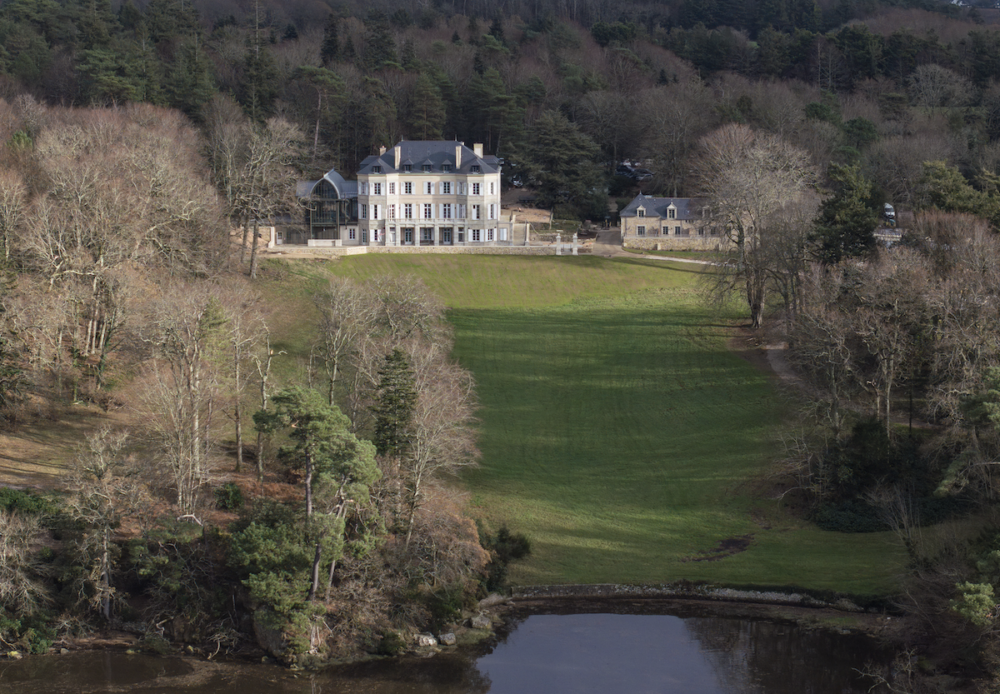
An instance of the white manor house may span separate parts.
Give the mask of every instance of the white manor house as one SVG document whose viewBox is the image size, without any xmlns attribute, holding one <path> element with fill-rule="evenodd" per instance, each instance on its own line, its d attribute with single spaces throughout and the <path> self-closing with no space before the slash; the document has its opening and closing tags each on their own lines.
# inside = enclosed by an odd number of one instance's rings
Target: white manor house
<svg viewBox="0 0 1000 694">
<path fill-rule="evenodd" d="M 501 160 L 492 155 L 484 155 L 482 144 L 475 144 L 471 149 L 457 141 L 402 141 L 390 149 L 381 148 L 379 153 L 361 161 L 356 182 L 348 182 L 333 169 L 320 180 L 299 183 L 296 194 L 307 210 L 304 229 L 287 228 L 279 237 L 278 243 L 303 243 L 314 246 L 485 246 L 510 243 L 511 222 L 501 218 L 500 183 Z"/>
</svg>

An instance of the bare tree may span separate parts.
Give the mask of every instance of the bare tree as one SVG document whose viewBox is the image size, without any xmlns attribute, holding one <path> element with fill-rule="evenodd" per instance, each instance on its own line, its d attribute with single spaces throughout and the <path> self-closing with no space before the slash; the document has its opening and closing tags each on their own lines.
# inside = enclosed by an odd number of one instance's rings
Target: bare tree
<svg viewBox="0 0 1000 694">
<path fill-rule="evenodd" d="M 88 436 L 73 462 L 70 479 L 73 492 L 67 503 L 70 515 L 87 527 L 79 546 L 87 570 L 80 586 L 80 597 L 95 606 L 108 621 L 111 617 L 111 607 L 117 593 L 112 580 L 113 547 L 112 534 L 125 520 L 148 507 L 149 498 L 140 475 L 140 469 L 133 457 L 127 454 L 128 436 L 125 431 L 114 431 L 106 427 Z"/>
<path fill-rule="evenodd" d="M 331 280 L 327 288 L 314 296 L 314 302 L 320 312 L 320 340 L 316 349 L 324 363 L 327 376 L 328 399 L 331 405 L 336 404 L 336 390 L 342 370 L 359 348 L 361 341 L 366 340 L 374 329 L 377 303 L 365 287 L 343 278 L 336 278 Z"/>
<path fill-rule="evenodd" d="M 45 601 L 44 589 L 34 576 L 36 566 L 33 556 L 34 547 L 41 537 L 42 528 L 37 516 L 0 509 L 0 603 L 19 613 L 29 613 Z"/>
<path fill-rule="evenodd" d="M 192 513 L 197 504 L 199 491 L 208 480 L 209 472 L 208 458 L 213 444 L 212 417 L 218 394 L 218 374 L 222 350 L 226 340 L 226 319 L 216 292 L 207 286 L 178 284 L 153 303 L 141 338 L 151 348 L 153 358 L 145 368 L 143 408 L 149 423 L 148 430 L 169 469 L 178 509 L 185 514 Z"/>
<path fill-rule="evenodd" d="M 264 319 L 262 298 L 252 289 L 240 282 L 228 286 L 221 299 L 229 350 L 229 372 L 231 387 L 230 394 L 232 405 L 231 416 L 235 426 L 236 460 L 236 471 L 241 471 L 243 462 L 243 420 L 244 414 L 243 397 L 250 383 L 263 345 L 267 340 L 269 333 Z"/>
<path fill-rule="evenodd" d="M 772 269 L 766 241 L 777 212 L 799 199 L 815 178 L 815 171 L 806 154 L 774 135 L 760 133 L 740 124 L 729 124 L 702 139 L 696 171 L 699 191 L 707 198 L 712 222 L 723 230 L 730 244 L 730 259 L 713 275 L 712 293 L 721 297 L 738 288 L 747 302 L 753 327 L 761 328 Z"/>
<path fill-rule="evenodd" d="M 478 451 L 475 446 L 474 413 L 477 405 L 473 379 L 470 373 L 455 364 L 449 363 L 436 354 L 424 351 L 411 356 L 415 374 L 416 406 L 413 414 L 411 443 L 400 462 L 406 494 L 407 527 L 406 544 L 410 544 L 416 514 L 425 501 L 425 485 L 447 474 L 453 474 L 461 468 L 477 464 Z"/>
<path fill-rule="evenodd" d="M 258 230 L 260 221 L 272 219 L 275 215 L 295 210 L 294 187 L 298 172 L 296 167 L 304 146 L 304 137 L 297 127 L 282 118 L 272 118 L 262 125 L 250 122 L 233 104 L 222 97 L 216 97 L 208 111 L 209 156 L 213 178 L 217 187 L 226 199 L 231 223 L 243 229 L 241 260 L 245 260 L 251 228 L 253 236 L 250 246 L 250 277 L 255 279 L 257 268 Z"/>
</svg>

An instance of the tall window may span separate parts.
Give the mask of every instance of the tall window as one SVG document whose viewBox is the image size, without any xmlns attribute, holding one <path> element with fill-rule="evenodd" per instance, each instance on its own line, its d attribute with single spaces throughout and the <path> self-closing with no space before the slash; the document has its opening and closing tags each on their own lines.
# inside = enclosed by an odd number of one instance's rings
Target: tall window
<svg viewBox="0 0 1000 694">
<path fill-rule="evenodd" d="M 349 240 L 356 240 L 356 229 L 351 228 L 350 230 L 349 228 L 348 234 Z"/>
<path fill-rule="evenodd" d="M 360 217 L 363 219 L 367 219 L 367 211 L 368 207 L 367 204 L 361 204 L 360 207 Z"/>
<path fill-rule="evenodd" d="M 489 207 L 489 219 L 492 219 L 491 220 L 496 218 L 495 213 L 495 204 L 490 204 Z"/>
<path fill-rule="evenodd" d="M 432 208 L 433 208 L 432 204 L 423 204 L 423 210 L 424 214 L 423 215 L 424 219 L 433 219 L 433 212 Z"/>
<path fill-rule="evenodd" d="M 421 229 L 421 240 L 425 242 L 433 242 L 433 228 L 428 228 L 426 227 Z"/>
<path fill-rule="evenodd" d="M 382 194 L 382 184 L 380 183 L 376 183 L 374 184 L 373 185 L 373 194 L 378 196 Z"/>
<path fill-rule="evenodd" d="M 391 182 L 389 183 L 388 184 L 388 192 L 390 195 L 394 195 L 396 191 L 395 190 L 396 185 L 395 182 Z"/>
<path fill-rule="evenodd" d="M 403 190 L 404 194 L 412 194 L 413 192 L 413 183 L 411 182 L 405 182 L 404 185 Z"/>
<path fill-rule="evenodd" d="M 451 186 L 452 186 L 451 182 L 441 182 L 441 194 L 451 194 Z"/>
<path fill-rule="evenodd" d="M 473 183 L 472 186 L 472 195 L 476 196 L 480 196 L 481 184 L 479 183 Z"/>
<path fill-rule="evenodd" d="M 392 203 L 389 207 L 388 218 L 393 221 L 396 217 L 396 205 Z"/>
<path fill-rule="evenodd" d="M 491 228 L 487 230 L 487 241 L 493 241 L 494 239 L 494 232 L 495 230 Z"/>
<path fill-rule="evenodd" d="M 637 227 L 637 235 L 640 236 L 645 236 L 646 234 L 646 227 L 642 225 L 638 226 Z"/>
<path fill-rule="evenodd" d="M 495 193 L 495 182 L 490 182 L 490 195 L 496 194 Z"/>
<path fill-rule="evenodd" d="M 481 231 L 477 229 L 471 231 L 472 238 L 471 241 L 477 242 L 481 241 Z"/>
<path fill-rule="evenodd" d="M 452 215 L 452 204 L 442 204 L 441 209 L 441 217 L 445 219 L 450 219 Z"/>
<path fill-rule="evenodd" d="M 678 236 L 682 235 L 682 227 L 680 226 L 675 226 L 675 235 Z"/>
<path fill-rule="evenodd" d="M 379 219 L 379 211 L 380 206 L 376 204 L 372 206 L 372 219 L 375 220 Z"/>
<path fill-rule="evenodd" d="M 426 182 L 425 185 L 425 194 L 433 194 L 433 182 Z"/>
<path fill-rule="evenodd" d="M 404 207 L 404 215 L 405 219 L 413 219 L 413 204 L 406 204 L 402 207 Z"/>
<path fill-rule="evenodd" d="M 409 244 L 413 244 L 413 234 L 414 230 L 411 228 L 405 228 L 404 231 L 404 239 L 405 243 Z"/>
<path fill-rule="evenodd" d="M 480 209 L 481 211 L 481 205 L 472 205 L 472 218 L 477 220 L 481 218 Z"/>
<path fill-rule="evenodd" d="M 668 219 L 675 219 L 676 210 L 673 208 L 669 208 L 668 211 Z"/>
</svg>

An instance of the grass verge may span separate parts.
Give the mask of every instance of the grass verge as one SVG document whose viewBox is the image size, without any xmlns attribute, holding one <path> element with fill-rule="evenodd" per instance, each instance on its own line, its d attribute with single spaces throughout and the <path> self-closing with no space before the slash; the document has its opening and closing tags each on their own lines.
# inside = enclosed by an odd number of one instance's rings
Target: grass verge
<svg viewBox="0 0 1000 694">
<path fill-rule="evenodd" d="M 770 436 L 785 413 L 769 378 L 728 351 L 729 318 L 714 315 L 699 303 L 694 280 L 700 269 L 640 259 L 407 256 L 372 255 L 346 259 L 330 265 L 332 273 L 361 279 L 386 272 L 410 272 L 423 278 L 451 306 L 450 318 L 456 329 L 455 356 L 474 373 L 479 385 L 482 465 L 461 479 L 471 495 L 472 512 L 494 525 L 503 522 L 533 538 L 533 557 L 511 569 L 517 583 L 650 583 L 688 579 L 738 584 L 783 585 L 866 594 L 891 592 L 904 557 L 886 534 L 852 535 L 825 532 L 785 513 L 778 502 L 755 498 L 749 486 L 774 453 Z M 733 554 L 717 551 L 721 542 L 745 538 L 746 548 Z"/>
</svg>

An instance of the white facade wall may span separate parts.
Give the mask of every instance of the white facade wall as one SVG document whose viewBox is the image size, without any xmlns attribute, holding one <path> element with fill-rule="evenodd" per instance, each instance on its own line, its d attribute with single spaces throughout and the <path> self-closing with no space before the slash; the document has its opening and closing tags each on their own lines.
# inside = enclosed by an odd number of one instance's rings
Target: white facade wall
<svg viewBox="0 0 1000 694">
<path fill-rule="evenodd" d="M 356 239 L 343 239 L 343 245 L 490 245 L 509 240 L 510 223 L 501 223 L 500 173 L 468 174 L 418 171 L 416 165 L 413 172 L 358 175 L 358 231 Z M 405 216 L 410 205 L 410 217 Z"/>
</svg>

